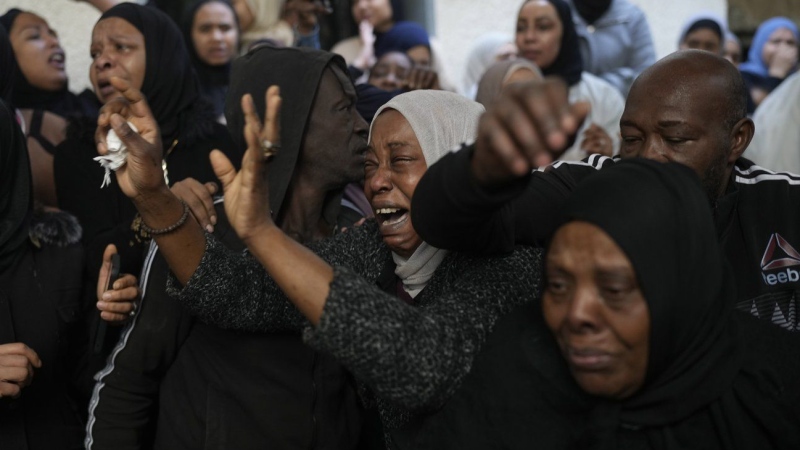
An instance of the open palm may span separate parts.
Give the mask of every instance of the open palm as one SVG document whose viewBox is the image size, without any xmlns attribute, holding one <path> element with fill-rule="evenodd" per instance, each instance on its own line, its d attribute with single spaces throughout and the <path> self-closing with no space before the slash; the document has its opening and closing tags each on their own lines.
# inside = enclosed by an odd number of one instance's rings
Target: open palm
<svg viewBox="0 0 800 450">
<path fill-rule="evenodd" d="M 244 134 L 247 145 L 247 149 L 243 157 L 241 170 L 237 172 L 226 156 L 218 150 L 213 151 L 210 156 L 215 175 L 222 181 L 225 198 L 225 211 L 229 221 L 241 239 L 246 242 L 267 228 L 274 226 L 270 213 L 268 181 L 266 172 L 268 159 L 264 154 L 262 147 L 263 139 L 275 143 L 279 141 L 279 115 L 281 99 L 278 86 L 271 86 L 266 93 L 266 117 L 262 127 L 251 96 L 246 93 L 242 98 L 242 107 L 245 118 Z"/>
</svg>

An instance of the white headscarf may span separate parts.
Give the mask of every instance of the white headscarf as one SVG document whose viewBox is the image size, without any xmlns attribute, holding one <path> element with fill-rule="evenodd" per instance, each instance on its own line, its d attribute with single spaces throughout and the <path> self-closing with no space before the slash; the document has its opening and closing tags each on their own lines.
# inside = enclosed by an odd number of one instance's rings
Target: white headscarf
<svg viewBox="0 0 800 450">
<path fill-rule="evenodd" d="M 513 36 L 507 33 L 497 32 L 492 32 L 480 36 L 474 41 L 467 57 L 465 72 L 462 86 L 464 95 L 469 98 L 474 99 L 477 92 L 479 81 L 489 67 L 496 62 L 496 52 L 503 46 L 514 42 Z"/>
<path fill-rule="evenodd" d="M 396 110 L 408 121 L 419 142 L 428 167 L 453 150 L 459 148 L 461 144 L 474 142 L 477 132 L 478 121 L 484 110 L 483 106 L 460 95 L 448 91 L 430 90 L 418 90 L 399 95 L 381 107 L 375 115 L 376 119 L 386 109 Z M 448 252 L 435 248 L 423 242 L 408 259 L 393 253 L 393 258 L 397 266 L 395 272 L 402 281 L 407 292 L 414 297 L 423 289 Z M 372 125 L 369 140 L 372 141 Z"/>
</svg>

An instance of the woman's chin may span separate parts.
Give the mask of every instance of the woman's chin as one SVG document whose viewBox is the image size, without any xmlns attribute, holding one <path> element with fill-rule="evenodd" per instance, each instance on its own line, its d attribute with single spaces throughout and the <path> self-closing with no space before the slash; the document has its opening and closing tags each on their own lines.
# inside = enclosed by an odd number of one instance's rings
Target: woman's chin
<svg viewBox="0 0 800 450">
<path fill-rule="evenodd" d="M 406 236 L 394 235 L 388 236 L 384 235 L 383 240 L 392 252 L 404 258 L 409 258 L 417 249 L 421 245 L 422 241 L 416 233 L 411 236 Z"/>
</svg>

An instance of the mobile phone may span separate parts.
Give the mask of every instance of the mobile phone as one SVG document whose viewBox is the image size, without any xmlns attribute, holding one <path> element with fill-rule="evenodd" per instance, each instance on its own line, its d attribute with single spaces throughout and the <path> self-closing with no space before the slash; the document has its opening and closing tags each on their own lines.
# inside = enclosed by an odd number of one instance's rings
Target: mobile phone
<svg viewBox="0 0 800 450">
<path fill-rule="evenodd" d="M 119 278 L 120 266 L 120 255 L 116 253 L 111 256 L 111 267 L 106 285 L 106 291 L 113 289 L 114 282 Z M 98 324 L 94 348 L 95 355 L 101 353 L 103 349 L 107 327 L 106 321 L 101 318 Z"/>
</svg>

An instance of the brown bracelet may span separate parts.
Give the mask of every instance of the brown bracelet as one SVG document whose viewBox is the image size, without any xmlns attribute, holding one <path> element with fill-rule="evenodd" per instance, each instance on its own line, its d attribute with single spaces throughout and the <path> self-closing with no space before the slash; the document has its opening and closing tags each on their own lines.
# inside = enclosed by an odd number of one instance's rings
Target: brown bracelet
<svg viewBox="0 0 800 450">
<path fill-rule="evenodd" d="M 153 229 L 146 224 L 143 219 L 141 222 L 141 230 L 150 235 L 151 236 L 155 236 L 167 234 L 172 232 L 184 225 L 187 220 L 189 216 L 190 210 L 188 206 L 185 202 L 181 200 L 181 204 L 183 205 L 183 213 L 179 220 L 175 223 L 166 228 L 158 229 Z"/>
</svg>

